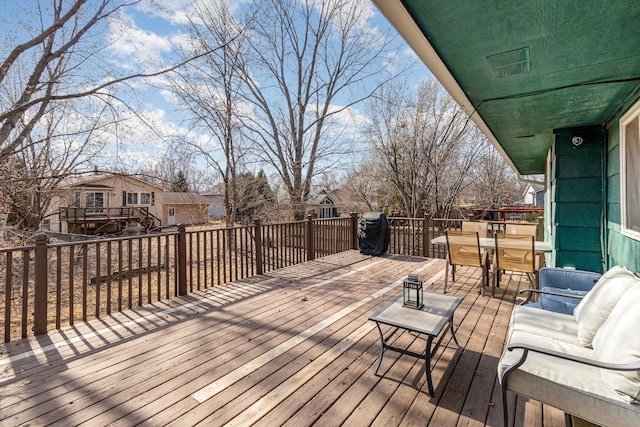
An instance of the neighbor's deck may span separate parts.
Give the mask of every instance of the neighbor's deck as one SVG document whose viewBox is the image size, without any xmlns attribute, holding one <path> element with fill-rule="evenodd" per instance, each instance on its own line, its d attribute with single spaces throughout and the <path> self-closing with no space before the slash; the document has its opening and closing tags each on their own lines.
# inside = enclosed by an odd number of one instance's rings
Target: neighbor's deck
<svg viewBox="0 0 640 427">
<path fill-rule="evenodd" d="M 418 271 L 428 289 L 442 292 L 444 260 L 390 256 L 374 258 L 350 251 L 150 306 L 143 307 L 68 328 L 38 338 L 18 341 L 0 347 L 0 425 L 187 425 L 342 425 L 501 425 L 501 400 L 495 373 L 517 288 L 527 284 L 514 274 L 506 288 L 498 290 L 497 298 L 479 297 L 476 285 L 480 277 L 477 269 L 459 269 L 458 279 L 449 292 L 465 297 L 454 317 L 460 348 L 448 336 L 435 358 L 434 374 L 435 398 L 428 396 L 422 361 L 387 351 L 377 378 L 373 373 L 380 346 L 378 332 L 368 316 L 401 291 L 400 281 L 410 272 Z M 516 406 L 517 425 L 538 426 L 563 425 L 564 417 L 559 410 L 522 400 Z M 398 336 L 397 344 L 423 349 L 423 339 L 407 333 Z"/>
</svg>

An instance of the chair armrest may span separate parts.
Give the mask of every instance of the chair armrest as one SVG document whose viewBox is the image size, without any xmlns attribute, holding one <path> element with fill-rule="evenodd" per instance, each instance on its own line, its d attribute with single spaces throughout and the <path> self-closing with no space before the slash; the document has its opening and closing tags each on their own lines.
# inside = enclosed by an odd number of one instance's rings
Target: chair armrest
<svg viewBox="0 0 640 427">
<path fill-rule="evenodd" d="M 584 295 L 579 295 L 567 293 L 563 293 L 550 291 L 548 291 L 529 288 L 528 289 L 524 289 L 517 292 L 520 294 L 527 292 L 528 294 L 525 300 L 519 304 L 522 305 L 529 303 L 534 294 L 550 295 L 569 298 L 580 299 L 584 298 Z"/>
<path fill-rule="evenodd" d="M 542 354 L 561 359 L 609 370 L 620 371 L 640 371 L 640 363 L 632 364 L 617 364 L 599 361 L 594 359 L 590 359 L 543 348 L 522 343 L 514 343 L 507 346 L 507 351 L 512 351 L 516 349 L 523 349 L 523 356 L 515 363 L 519 366 L 524 362 L 530 351 L 536 353 Z"/>
<path fill-rule="evenodd" d="M 601 276 L 601 274 L 583 270 L 577 270 L 561 268 L 548 267 L 540 268 L 540 278 L 539 276 L 540 287 L 566 288 L 575 290 L 588 291 L 592 289 L 594 285 Z"/>
</svg>

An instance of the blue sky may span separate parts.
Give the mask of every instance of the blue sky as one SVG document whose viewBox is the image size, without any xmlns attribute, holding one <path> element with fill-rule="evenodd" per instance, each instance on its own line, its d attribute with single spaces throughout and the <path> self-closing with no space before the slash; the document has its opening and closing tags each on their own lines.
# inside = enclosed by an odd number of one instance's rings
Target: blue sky
<svg viewBox="0 0 640 427">
<path fill-rule="evenodd" d="M 217 0 L 144 0 L 136 6 L 127 8 L 114 19 L 110 20 L 95 36 L 98 44 L 108 44 L 104 60 L 119 72 L 147 70 L 155 70 L 171 65 L 175 60 L 181 44 L 187 40 L 185 25 L 191 9 L 196 2 L 207 4 Z M 119 161 L 123 166 L 133 169 L 142 164 L 150 165 L 165 153 L 168 142 L 176 135 L 199 141 L 207 141 L 207 135 L 195 134 L 183 124 L 183 116 L 179 111 L 162 77 L 148 80 L 138 80 L 131 83 L 135 90 L 129 93 L 131 104 L 136 105 L 137 113 L 153 126 L 153 130 L 140 124 L 133 113 L 122 127 L 128 136 L 117 148 Z M 4 26 L 0 49 L 3 59 L 7 48 L 23 41 L 29 37 L 25 26 L 37 24 L 37 14 L 33 13 L 41 2 L 45 7 L 49 1 L 26 0 L 22 1 L 0 0 L 0 25 Z M 345 125 L 356 134 L 366 120 L 363 105 L 357 105 L 344 115 Z M 366 25 L 372 29 L 386 29 L 390 26 L 377 11 L 374 5 L 368 1 L 360 2 L 372 14 Z M 394 58 L 389 58 L 389 67 L 397 63 L 416 61 L 416 57 L 406 45 L 401 44 Z M 416 82 L 428 75 L 428 69 L 419 63 L 415 68 L 411 81 Z M 235 7 L 242 7 L 245 2 L 239 0 Z M 115 154 L 109 152 L 105 158 Z"/>
</svg>

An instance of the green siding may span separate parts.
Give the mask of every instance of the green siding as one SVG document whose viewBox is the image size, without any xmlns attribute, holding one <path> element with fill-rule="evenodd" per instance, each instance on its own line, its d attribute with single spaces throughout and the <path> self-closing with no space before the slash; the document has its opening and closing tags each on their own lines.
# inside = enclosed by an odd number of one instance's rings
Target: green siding
<svg viewBox="0 0 640 427">
<path fill-rule="evenodd" d="M 551 259 L 552 265 L 570 267 L 601 272 L 603 263 L 602 242 L 603 180 L 602 176 L 603 168 L 604 143 L 602 133 L 598 128 L 586 130 L 580 129 L 563 131 L 556 135 L 553 149 L 552 186 L 551 202 L 553 227 L 550 239 L 553 243 L 554 253 Z M 571 137 L 578 134 L 585 140 L 579 148 L 575 149 L 571 143 Z"/>
<path fill-rule="evenodd" d="M 590 202 L 600 210 L 602 203 L 602 178 L 581 178 L 577 177 L 572 179 L 557 179 L 558 186 L 556 193 L 556 202 L 561 203 L 569 203 L 580 204 L 586 202 Z M 564 163 L 573 162 L 573 159 L 565 159 Z M 602 167 L 599 163 L 597 167 Z"/>
<path fill-rule="evenodd" d="M 578 269 L 590 271 L 602 272 L 602 268 L 601 255 L 594 253 L 590 253 L 566 251 L 561 251 L 556 254 L 556 265 L 566 267 L 572 267 Z"/>
<path fill-rule="evenodd" d="M 594 224 L 599 224 L 602 214 L 600 208 L 601 204 L 587 203 L 562 203 L 556 207 L 555 221 L 561 224 L 569 224 L 574 227 L 590 227 Z"/>
<path fill-rule="evenodd" d="M 596 252 L 600 258 L 601 250 L 600 227 L 581 227 L 575 226 L 573 227 L 558 227 L 557 230 L 556 248 L 559 252 L 564 250 L 581 253 Z"/>
<path fill-rule="evenodd" d="M 607 167 L 607 246 L 608 266 L 624 265 L 633 270 L 640 270 L 640 241 L 628 237 L 621 234 L 621 216 L 620 161 L 620 147 L 619 118 L 640 98 L 636 95 L 635 99 L 629 101 L 615 118 L 609 124 L 608 130 Z"/>
</svg>

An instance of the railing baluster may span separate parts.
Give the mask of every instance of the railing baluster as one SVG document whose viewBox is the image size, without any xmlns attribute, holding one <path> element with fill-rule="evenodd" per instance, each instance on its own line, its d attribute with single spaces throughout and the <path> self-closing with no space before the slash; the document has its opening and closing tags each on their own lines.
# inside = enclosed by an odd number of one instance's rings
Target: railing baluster
<svg viewBox="0 0 640 427">
<path fill-rule="evenodd" d="M 56 249 L 56 298 L 55 305 L 56 309 L 55 324 L 55 329 L 60 329 L 61 325 L 62 307 L 62 247 L 58 246 Z"/>
<path fill-rule="evenodd" d="M 28 321 L 28 307 L 29 295 L 28 291 L 29 277 L 29 267 L 30 259 L 29 250 L 23 250 L 23 264 L 22 287 L 22 323 L 21 334 L 22 338 L 26 338 L 28 329 L 27 325 Z"/>
<path fill-rule="evenodd" d="M 187 236 L 188 236 L 187 255 L 188 259 L 187 261 L 189 277 L 189 292 L 194 292 L 193 265 L 193 252 L 194 248 L 193 241 L 193 233 L 188 233 Z"/>
<path fill-rule="evenodd" d="M 209 245 L 211 253 L 211 287 L 216 286 L 216 282 L 214 278 L 214 274 L 216 271 L 215 264 L 215 260 L 218 258 L 213 256 L 214 251 L 215 251 L 217 246 L 215 244 L 215 237 L 217 236 L 217 232 L 212 230 L 210 231 L 209 232 Z"/>
<path fill-rule="evenodd" d="M 239 278 L 238 271 L 238 257 L 239 259 L 238 250 L 238 239 L 239 229 L 234 227 L 232 230 L 233 238 L 233 245 L 234 261 L 233 265 L 235 276 L 232 280 L 236 280 Z M 241 259 L 241 254 L 240 257 Z"/>
<path fill-rule="evenodd" d="M 107 254 L 106 269 L 106 278 L 105 282 L 106 290 L 106 311 L 107 315 L 111 314 L 112 308 L 112 242 L 107 240 L 106 247 Z"/>
<path fill-rule="evenodd" d="M 216 233 L 216 271 L 217 283 L 218 287 L 222 283 L 221 278 L 221 268 L 220 264 L 221 254 L 220 252 L 221 246 L 220 236 L 221 232 L 220 230 L 216 230 L 215 235 Z"/>
<path fill-rule="evenodd" d="M 200 266 L 201 256 L 200 258 L 201 253 L 200 242 L 200 233 L 195 233 L 196 239 L 196 261 L 197 265 L 196 270 L 197 290 L 201 290 L 201 282 L 200 278 L 201 278 Z"/>
<path fill-rule="evenodd" d="M 207 267 L 208 267 L 207 257 L 208 253 L 207 246 L 207 241 L 208 241 L 206 232 L 204 232 L 203 234 L 202 232 L 203 250 L 203 256 L 202 263 L 204 282 L 204 287 L 206 290 L 209 286 L 208 281 Z"/>
<path fill-rule="evenodd" d="M 5 319 L 4 332 L 4 342 L 9 342 L 11 339 L 11 327 L 12 323 L 11 306 L 11 302 L 13 299 L 13 288 L 14 284 L 13 277 L 13 252 L 6 252 L 6 263 L 5 286 L 5 310 L 4 315 Z"/>
<path fill-rule="evenodd" d="M 123 276 L 122 271 L 123 273 L 123 241 L 119 240 L 118 243 L 118 312 L 122 311 L 123 293 Z"/>
<path fill-rule="evenodd" d="M 147 304 L 151 304 L 153 300 L 152 289 L 152 238 L 150 237 L 146 239 L 147 241 L 147 254 L 146 258 L 147 280 Z"/>
<path fill-rule="evenodd" d="M 179 225 L 178 228 L 177 245 L 175 251 L 176 262 L 177 266 L 176 271 L 176 287 L 175 291 L 177 295 L 185 295 L 188 293 L 186 265 L 187 259 L 187 248 L 186 231 L 184 225 Z"/>
<path fill-rule="evenodd" d="M 75 246 L 70 246 L 69 249 L 69 311 L 69 324 L 72 325 L 74 324 L 74 291 L 75 293 L 74 284 L 74 277 L 75 273 L 74 268 L 75 262 L 75 258 L 74 254 L 75 250 Z"/>
<path fill-rule="evenodd" d="M 98 318 L 100 317 L 101 300 L 100 296 L 101 292 L 101 269 L 100 242 L 96 242 L 95 249 L 96 253 L 95 257 L 96 263 L 95 282 L 94 287 L 95 285 L 95 317 Z"/>
<path fill-rule="evenodd" d="M 82 259 L 83 263 L 82 277 L 82 320 L 85 321 L 87 320 L 88 290 L 88 245 L 84 244 L 82 247 Z"/>
<path fill-rule="evenodd" d="M 127 275 L 128 277 L 128 307 L 130 310 L 133 306 L 133 271 L 132 250 L 133 240 L 129 238 L 128 243 L 127 265 L 128 267 Z"/>
</svg>

